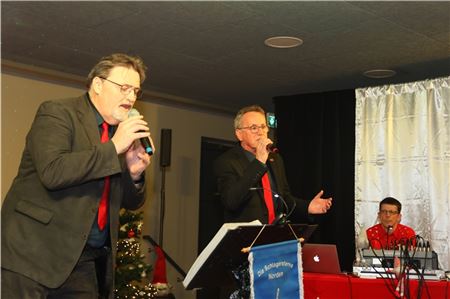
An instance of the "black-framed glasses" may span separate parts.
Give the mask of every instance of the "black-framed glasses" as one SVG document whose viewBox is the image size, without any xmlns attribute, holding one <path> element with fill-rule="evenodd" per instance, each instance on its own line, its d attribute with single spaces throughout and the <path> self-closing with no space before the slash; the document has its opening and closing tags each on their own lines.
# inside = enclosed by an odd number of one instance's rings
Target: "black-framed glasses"
<svg viewBox="0 0 450 299">
<path fill-rule="evenodd" d="M 127 96 L 133 91 L 134 96 L 135 94 L 136 99 L 139 99 L 142 95 L 143 91 L 139 88 L 131 86 L 127 84 L 120 84 L 103 77 L 99 77 L 99 78 L 107 81 L 116 85 L 120 87 L 120 90 L 123 95 Z"/>
<path fill-rule="evenodd" d="M 380 210 L 379 212 L 380 214 L 389 215 L 389 216 L 391 215 L 395 215 L 399 213 L 398 211 L 386 210 Z"/>
<path fill-rule="evenodd" d="M 250 130 L 250 132 L 255 134 L 259 132 L 257 131 L 260 129 L 263 131 L 267 131 L 268 129 L 267 125 L 264 124 L 260 125 L 253 125 L 245 127 L 241 127 L 237 129 L 246 129 Z"/>
</svg>

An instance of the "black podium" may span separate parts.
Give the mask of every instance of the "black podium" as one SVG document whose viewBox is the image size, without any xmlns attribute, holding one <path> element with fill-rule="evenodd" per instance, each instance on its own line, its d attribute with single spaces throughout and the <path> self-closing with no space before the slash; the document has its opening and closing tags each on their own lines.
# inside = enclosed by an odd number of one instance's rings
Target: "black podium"
<svg viewBox="0 0 450 299">
<path fill-rule="evenodd" d="M 248 258 L 248 253 L 243 253 L 241 250 L 248 247 L 256 240 L 253 246 L 269 244 L 295 239 L 294 233 L 299 238 L 303 238 L 306 242 L 318 225 L 296 224 L 270 225 L 251 225 L 247 224 L 225 223 L 210 242 L 201 253 L 196 260 L 182 283 L 187 290 L 199 288 L 231 285 L 235 282 L 235 278 L 233 278 L 232 271 L 244 264 Z"/>
</svg>

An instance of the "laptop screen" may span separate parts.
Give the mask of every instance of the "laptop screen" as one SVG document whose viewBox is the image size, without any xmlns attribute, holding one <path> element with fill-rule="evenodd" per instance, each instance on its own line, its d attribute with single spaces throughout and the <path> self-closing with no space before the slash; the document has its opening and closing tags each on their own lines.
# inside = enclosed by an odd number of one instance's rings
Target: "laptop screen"
<svg viewBox="0 0 450 299">
<path fill-rule="evenodd" d="M 317 244 L 307 243 L 302 246 L 302 255 L 303 271 L 306 272 L 325 273 L 336 274 L 340 274 L 341 272 L 336 246 L 337 245 L 331 244 Z"/>
</svg>

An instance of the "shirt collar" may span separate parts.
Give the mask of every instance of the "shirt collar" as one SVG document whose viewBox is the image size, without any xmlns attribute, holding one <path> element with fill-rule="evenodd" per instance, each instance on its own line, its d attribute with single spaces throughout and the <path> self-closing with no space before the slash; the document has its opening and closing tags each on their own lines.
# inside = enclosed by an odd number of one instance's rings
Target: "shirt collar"
<svg viewBox="0 0 450 299">
<path fill-rule="evenodd" d="M 91 98 L 90 97 L 88 92 L 87 95 L 87 96 L 89 100 L 89 102 L 94 111 L 95 117 L 96 117 L 96 121 L 98 126 L 101 126 L 104 121 L 103 117 L 101 115 L 98 111 L 95 106 L 92 102 Z"/>
<path fill-rule="evenodd" d="M 252 161 L 256 158 L 254 154 L 242 148 L 246 157 L 247 157 L 249 161 Z"/>
</svg>

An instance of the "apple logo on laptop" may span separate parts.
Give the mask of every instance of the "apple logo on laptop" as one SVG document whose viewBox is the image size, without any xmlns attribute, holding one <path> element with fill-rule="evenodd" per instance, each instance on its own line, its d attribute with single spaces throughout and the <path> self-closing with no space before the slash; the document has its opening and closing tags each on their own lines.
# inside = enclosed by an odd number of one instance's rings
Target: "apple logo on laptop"
<svg viewBox="0 0 450 299">
<path fill-rule="evenodd" d="M 320 263 L 320 257 L 316 254 L 313 258 L 314 262 L 318 263 L 319 261 Z"/>
</svg>

